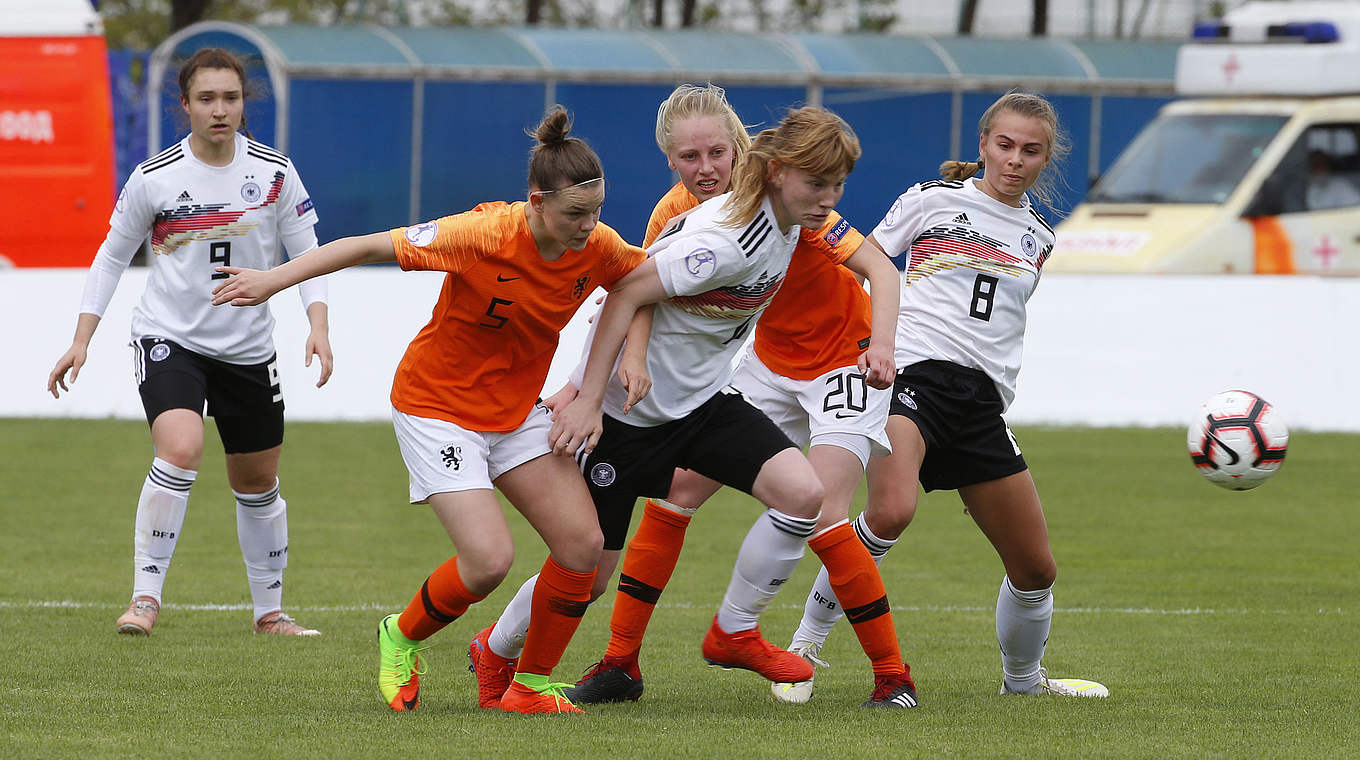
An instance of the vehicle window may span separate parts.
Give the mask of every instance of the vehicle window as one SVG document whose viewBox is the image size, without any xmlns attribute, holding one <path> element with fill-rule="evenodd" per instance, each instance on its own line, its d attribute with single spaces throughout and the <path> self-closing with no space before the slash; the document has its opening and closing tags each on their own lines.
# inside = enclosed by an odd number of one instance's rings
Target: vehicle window
<svg viewBox="0 0 1360 760">
<path fill-rule="evenodd" d="M 1322 210 L 1360 206 L 1360 123 L 1338 123 L 1312 126 L 1301 136 L 1306 164 L 1304 192 L 1306 210 Z"/>
<path fill-rule="evenodd" d="M 1179 114 L 1160 116 L 1144 129 L 1092 189 L 1087 201 L 1122 203 L 1156 202 L 1161 203 L 1223 203 L 1288 119 L 1284 116 L 1231 114 Z"/>
</svg>

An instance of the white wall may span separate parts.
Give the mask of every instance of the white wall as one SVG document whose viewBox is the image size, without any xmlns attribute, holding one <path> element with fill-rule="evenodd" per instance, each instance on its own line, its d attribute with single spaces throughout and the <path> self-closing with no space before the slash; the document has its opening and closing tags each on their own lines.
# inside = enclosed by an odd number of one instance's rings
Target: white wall
<svg viewBox="0 0 1360 760">
<path fill-rule="evenodd" d="M 1360 378 L 1359 323 L 1344 306 L 1360 302 L 1360 279 L 1327 279 L 1315 277 L 1072 275 L 1046 275 L 1031 303 L 1031 320 L 1018 397 L 1008 417 L 1013 424 L 1114 425 L 1179 425 L 1187 423 L 1202 401 L 1219 390 L 1237 387 L 1257 392 L 1275 405 L 1292 428 L 1360 431 L 1360 405 L 1352 400 L 1356 378 Z M 331 276 L 332 336 L 337 371 L 327 387 L 315 389 L 316 370 L 301 366 L 306 323 L 297 295 L 290 290 L 275 296 L 276 339 L 289 419 L 299 420 L 387 420 L 391 376 L 410 338 L 428 319 L 443 276 L 370 268 Z M 142 417 L 127 344 L 130 312 L 144 285 L 145 269 L 128 271 L 91 347 L 88 364 L 70 393 L 55 401 L 45 390 L 46 376 L 71 339 L 84 270 L 13 270 L 0 270 L 0 355 L 6 357 L 0 373 L 0 416 Z M 591 305 L 568 328 L 546 385 L 554 391 L 578 358 Z"/>
</svg>

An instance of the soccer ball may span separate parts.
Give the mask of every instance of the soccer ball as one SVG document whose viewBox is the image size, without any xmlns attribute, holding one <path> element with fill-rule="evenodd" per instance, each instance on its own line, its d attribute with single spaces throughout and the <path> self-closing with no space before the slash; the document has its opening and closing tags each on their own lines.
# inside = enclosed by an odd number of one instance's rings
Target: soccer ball
<svg viewBox="0 0 1360 760">
<path fill-rule="evenodd" d="M 1188 430 L 1187 445 L 1192 460 L 1202 475 L 1215 484 L 1231 490 L 1246 490 L 1257 487 L 1271 477 L 1280 467 L 1285 457 L 1289 438 L 1287 427 L 1271 405 L 1256 395 L 1242 390 L 1229 390 L 1214 395 L 1203 404 Z"/>
</svg>

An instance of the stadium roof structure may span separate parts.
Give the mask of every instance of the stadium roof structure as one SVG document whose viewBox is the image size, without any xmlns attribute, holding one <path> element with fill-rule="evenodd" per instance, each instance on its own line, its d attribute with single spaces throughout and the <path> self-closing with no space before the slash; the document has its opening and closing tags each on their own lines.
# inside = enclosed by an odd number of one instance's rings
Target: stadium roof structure
<svg viewBox="0 0 1360 760">
<path fill-rule="evenodd" d="M 272 68 L 304 76 L 522 81 L 609 82 L 674 82 L 712 79 L 735 83 L 819 87 L 873 86 L 924 89 L 996 90 L 1022 85 L 1047 92 L 1157 94 L 1171 93 L 1178 42 L 1106 40 L 947 38 L 860 34 L 783 34 L 696 30 L 621 30 L 527 28 L 331 26 L 251 26 L 209 21 L 183 30 L 157 50 L 171 50 L 183 36 L 215 30 L 237 34 L 254 42 Z"/>
</svg>

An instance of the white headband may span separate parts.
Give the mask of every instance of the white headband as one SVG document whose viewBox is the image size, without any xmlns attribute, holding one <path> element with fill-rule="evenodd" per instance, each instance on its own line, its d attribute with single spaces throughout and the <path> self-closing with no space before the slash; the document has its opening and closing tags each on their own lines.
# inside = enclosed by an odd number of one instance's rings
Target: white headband
<svg viewBox="0 0 1360 760">
<path fill-rule="evenodd" d="M 552 190 L 540 190 L 532 191 L 535 193 L 543 195 L 547 195 L 588 185 L 597 182 L 603 182 L 603 177 L 596 178 L 587 180 L 565 187 Z"/>
</svg>

